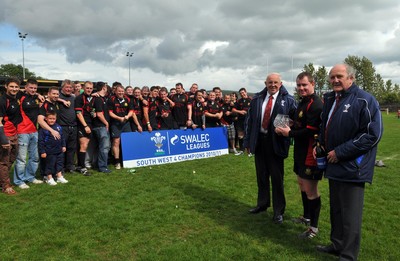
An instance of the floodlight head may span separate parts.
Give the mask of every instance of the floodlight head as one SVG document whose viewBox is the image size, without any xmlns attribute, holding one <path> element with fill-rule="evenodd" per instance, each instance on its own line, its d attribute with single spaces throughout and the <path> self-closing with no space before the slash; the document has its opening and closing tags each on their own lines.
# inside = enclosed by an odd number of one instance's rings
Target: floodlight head
<svg viewBox="0 0 400 261">
<path fill-rule="evenodd" d="M 19 38 L 23 39 L 21 40 L 25 39 L 28 34 L 26 33 L 24 34 L 20 32 L 18 32 Z"/>
</svg>

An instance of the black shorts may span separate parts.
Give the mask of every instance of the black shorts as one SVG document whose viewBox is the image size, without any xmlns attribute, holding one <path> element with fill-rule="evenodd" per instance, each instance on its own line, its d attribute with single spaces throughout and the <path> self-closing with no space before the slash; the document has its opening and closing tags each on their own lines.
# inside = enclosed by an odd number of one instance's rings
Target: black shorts
<svg viewBox="0 0 400 261">
<path fill-rule="evenodd" d="M 236 131 L 239 132 L 244 132 L 244 118 L 240 118 L 234 123 L 235 125 Z"/>
<path fill-rule="evenodd" d="M 138 131 L 138 126 L 134 123 L 136 122 L 130 121 L 131 129 L 133 132 Z M 142 126 L 142 130 L 147 130 L 147 127 L 143 126 L 144 125 L 140 122 L 139 123 L 141 128 Z"/>
<path fill-rule="evenodd" d="M 121 134 L 121 133 L 126 132 L 132 132 L 129 120 L 128 122 L 113 122 L 110 127 L 110 130 L 111 138 L 119 138 Z"/>
<path fill-rule="evenodd" d="M 208 128 L 221 127 L 221 125 L 220 124 L 215 122 L 210 122 L 212 123 L 208 122 L 208 124 L 206 121 L 206 128 Z"/>
<path fill-rule="evenodd" d="M 81 125 L 79 125 L 78 128 L 78 138 L 80 138 L 85 137 L 90 139 L 92 135 L 92 133 L 86 133 L 85 128 Z M 91 130 L 93 129 L 89 126 L 89 127 Z"/>
<path fill-rule="evenodd" d="M 320 180 L 322 179 L 323 171 L 318 169 L 316 166 L 305 166 L 304 164 L 300 164 L 296 162 L 294 162 L 294 172 L 300 177 L 304 179 L 311 180 Z"/>
</svg>

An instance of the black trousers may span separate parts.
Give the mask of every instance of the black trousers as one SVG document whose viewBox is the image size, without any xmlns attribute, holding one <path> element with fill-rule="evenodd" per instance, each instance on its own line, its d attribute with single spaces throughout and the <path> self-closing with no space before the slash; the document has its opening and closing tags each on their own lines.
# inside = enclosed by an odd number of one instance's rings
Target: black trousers
<svg viewBox="0 0 400 261">
<path fill-rule="evenodd" d="M 63 168 L 64 154 L 61 152 L 57 154 L 49 154 L 45 159 L 46 163 L 45 164 L 45 169 L 44 171 L 45 175 L 53 175 L 55 178 L 57 173 L 62 171 Z"/>
<path fill-rule="evenodd" d="M 75 168 L 75 154 L 77 150 L 77 127 L 75 126 L 62 126 L 62 129 L 63 133 L 66 143 L 66 150 L 64 160 L 64 168 L 67 170 L 74 170 Z"/>
<path fill-rule="evenodd" d="M 331 235 L 331 241 L 334 247 L 340 254 L 340 260 L 357 260 L 360 247 L 361 235 L 361 229 L 365 183 L 356 183 L 336 181 L 329 179 L 330 203 Z"/>
<path fill-rule="evenodd" d="M 255 152 L 255 162 L 258 190 L 258 196 L 257 205 L 261 207 L 270 207 L 271 203 L 270 196 L 270 178 L 272 185 L 272 199 L 274 215 L 283 215 L 284 213 L 286 204 L 284 192 L 284 158 L 276 155 L 273 150 L 271 135 L 266 135 L 260 134 Z"/>
</svg>

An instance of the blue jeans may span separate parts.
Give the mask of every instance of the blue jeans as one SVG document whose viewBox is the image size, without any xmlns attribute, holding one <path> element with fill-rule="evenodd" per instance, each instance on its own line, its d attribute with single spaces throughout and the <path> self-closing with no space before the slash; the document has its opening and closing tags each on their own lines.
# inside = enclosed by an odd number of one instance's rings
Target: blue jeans
<svg viewBox="0 0 400 261">
<path fill-rule="evenodd" d="M 23 184 L 26 182 L 31 182 L 35 179 L 35 175 L 38 168 L 39 163 L 38 148 L 38 132 L 27 134 L 18 134 L 18 141 L 19 147 L 15 165 L 14 172 L 14 184 L 18 186 Z M 28 152 L 28 162 L 26 162 L 27 156 Z"/>
<path fill-rule="evenodd" d="M 98 167 L 99 171 L 103 171 L 107 169 L 108 169 L 108 154 L 111 146 L 110 141 L 110 137 L 106 127 L 96 127 L 98 128 L 93 128 L 93 133 L 96 139 L 97 139 L 98 147 Z"/>
</svg>

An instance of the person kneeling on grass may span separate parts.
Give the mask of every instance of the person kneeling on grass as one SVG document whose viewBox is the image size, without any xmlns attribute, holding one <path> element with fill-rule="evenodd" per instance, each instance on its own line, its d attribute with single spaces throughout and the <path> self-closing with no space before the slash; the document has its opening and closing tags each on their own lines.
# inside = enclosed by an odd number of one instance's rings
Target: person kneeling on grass
<svg viewBox="0 0 400 261">
<path fill-rule="evenodd" d="M 64 158 L 64 153 L 66 149 L 65 137 L 63 136 L 62 129 L 60 125 L 56 123 L 57 113 L 50 111 L 46 113 L 45 120 L 50 127 L 55 130 L 61 135 L 61 139 L 55 139 L 49 131 L 44 129 L 39 129 L 38 146 L 40 157 L 44 159 L 45 164 L 44 171 L 43 175 L 45 175 L 44 179 L 46 180 L 47 184 L 52 185 L 57 185 L 57 183 L 67 183 L 69 182 L 63 177 L 62 173 Z M 53 173 L 56 173 L 57 181 L 56 183 L 53 177 Z"/>
</svg>

